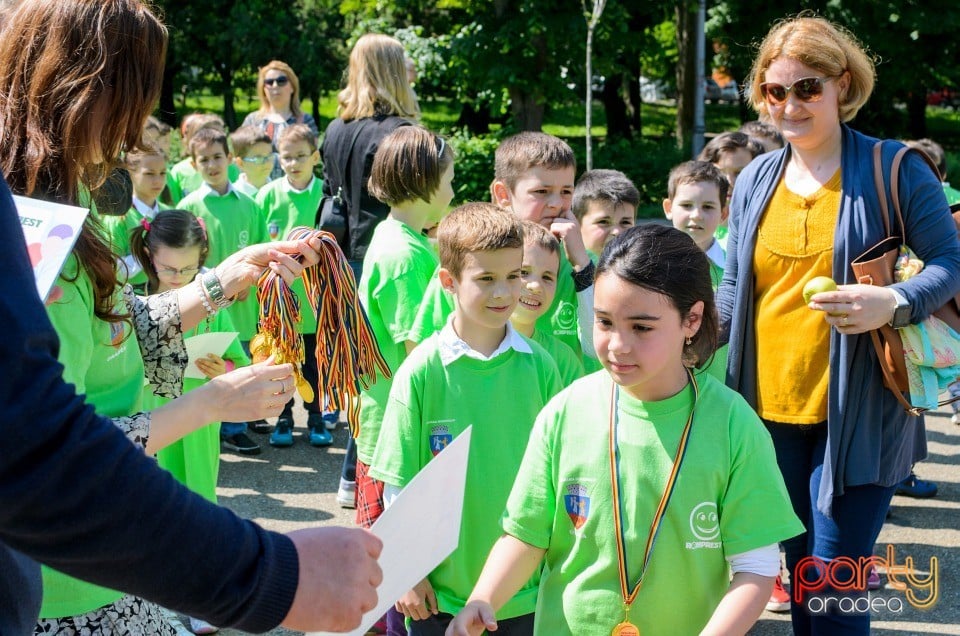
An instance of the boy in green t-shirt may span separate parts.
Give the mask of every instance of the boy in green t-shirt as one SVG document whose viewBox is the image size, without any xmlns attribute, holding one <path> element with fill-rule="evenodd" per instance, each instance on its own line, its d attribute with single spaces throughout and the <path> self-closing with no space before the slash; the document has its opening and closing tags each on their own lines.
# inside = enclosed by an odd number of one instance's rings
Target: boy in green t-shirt
<svg viewBox="0 0 960 636">
<path fill-rule="evenodd" d="M 560 339 L 577 352 L 581 349 L 578 327 L 578 295 L 591 293 L 593 267 L 583 243 L 578 222 L 570 210 L 575 178 L 575 158 L 570 146 L 560 139 L 543 133 L 524 132 L 506 139 L 498 146 L 495 156 L 495 176 L 491 188 L 493 202 L 502 208 L 512 211 L 517 218 L 535 222 L 550 230 L 561 242 L 563 249 L 554 305 L 539 319 L 538 327 Z M 452 305 L 435 279 L 427 291 L 412 334 L 412 340 L 419 342 L 440 329 L 452 310 Z"/>
<path fill-rule="evenodd" d="M 239 191 L 255 199 L 258 191 L 270 182 L 270 176 L 276 159 L 271 138 L 259 128 L 252 126 L 244 126 L 230 133 L 229 140 L 233 155 L 232 162 L 241 173 L 233 182 L 233 187 Z"/>
<path fill-rule="evenodd" d="M 292 229 L 302 226 L 313 228 L 318 207 L 322 196 L 322 182 L 314 176 L 314 168 L 320 161 L 315 134 L 307 125 L 297 124 L 284 128 L 279 137 L 280 162 L 286 176 L 268 183 L 257 192 L 256 200 L 264 215 L 267 230 L 271 240 L 284 240 Z M 310 444 L 317 447 L 330 446 L 334 441 L 330 431 L 336 428 L 340 412 L 323 413 L 321 408 L 316 349 L 317 320 L 310 307 L 302 280 L 298 279 L 292 286 L 299 300 L 302 321 L 297 326 L 304 339 L 305 360 L 301 368 L 305 379 L 314 391 L 315 400 L 303 403 L 307 413 L 308 439 Z M 270 437 L 270 445 L 277 447 L 288 447 L 294 444 L 293 398 L 290 398 L 280 415 Z M 254 127 L 245 127 L 267 139 L 266 147 L 254 148 L 248 152 L 268 152 L 273 160 L 269 138 Z M 272 164 L 263 170 L 268 177 Z M 264 146 L 259 141 L 255 146 Z"/>
<path fill-rule="evenodd" d="M 727 219 L 728 209 L 726 204 L 729 182 L 722 172 L 713 164 L 702 161 L 689 161 L 678 165 L 671 170 L 668 180 L 668 198 L 663 200 L 664 214 L 674 227 L 688 234 L 708 257 L 712 287 L 716 291 L 722 279 L 725 261 L 725 252 L 715 234 L 716 229 Z M 727 344 L 715 352 L 709 365 L 703 370 L 724 383 L 726 378 Z"/>
<path fill-rule="evenodd" d="M 580 224 L 581 235 L 591 262 L 595 265 L 606 243 L 635 224 L 636 210 L 639 203 L 639 192 L 631 180 L 623 173 L 617 170 L 598 169 L 585 172 L 578 181 L 573 195 L 572 212 Z M 588 291 L 580 295 L 578 309 L 583 356 L 582 361 L 587 374 L 597 371 L 602 367 L 592 346 L 592 293 Z"/>
<path fill-rule="evenodd" d="M 230 155 L 225 134 L 214 126 L 199 129 L 191 139 L 189 148 L 193 163 L 203 180 L 202 185 L 180 202 L 179 207 L 192 213 L 205 223 L 210 249 L 205 263 L 209 267 L 215 267 L 233 253 L 245 247 L 266 241 L 266 232 L 261 211 L 253 199 L 235 190 L 232 186 L 227 168 L 230 163 Z M 249 355 L 249 342 L 257 330 L 259 312 L 256 294 L 251 291 L 246 299 L 237 301 L 226 309 L 238 332 L 241 343 Z M 224 422 L 221 427 L 221 437 L 225 449 L 244 454 L 260 454 L 260 447 L 246 435 L 247 423 Z"/>
<path fill-rule="evenodd" d="M 358 291 L 380 351 L 391 372 L 395 372 L 415 344 L 410 340 L 409 333 L 428 282 L 439 264 L 436 254 L 422 230 L 438 223 L 445 214 L 453 197 L 454 155 L 443 139 L 419 126 L 404 126 L 387 135 L 380 143 L 371 168 L 369 190 L 372 195 L 391 206 L 388 217 L 376 226 L 364 261 Z M 392 380 L 378 374 L 376 381 L 361 393 L 360 427 L 355 442 L 355 457 L 348 451 L 341 480 L 341 490 L 351 490 L 351 480 L 356 482 L 352 490 L 359 490 L 361 499 L 374 492 L 374 500 L 379 500 L 383 485 L 366 479 L 367 470 L 372 462 Z M 358 525 L 370 526 L 366 506 L 359 506 L 357 516 Z"/>
<path fill-rule="evenodd" d="M 511 324 L 520 334 L 540 344 L 551 356 L 559 370 L 563 386 L 567 386 L 584 375 L 584 367 L 581 356 L 557 338 L 537 327 L 537 320 L 551 307 L 556 291 L 558 272 L 560 264 L 559 243 L 555 237 L 539 224 L 524 220 L 524 250 L 521 274 L 522 288 L 520 299 L 511 317 Z"/>
<path fill-rule="evenodd" d="M 387 505 L 429 461 L 469 426 L 473 427 L 458 548 L 420 583 L 398 600 L 395 607 L 410 619 L 409 635 L 439 634 L 464 604 L 489 551 L 500 535 L 499 520 L 521 460 L 536 414 L 562 386 L 556 366 L 544 349 L 516 333 L 508 321 L 520 297 L 524 231 L 516 217 L 489 203 L 472 203 L 458 207 L 439 225 L 440 279 L 444 291 L 453 295 L 455 308 L 446 326 L 415 348 L 397 369 L 369 474 L 386 484 L 384 496 Z M 531 634 L 540 575 L 534 574 L 503 606 L 498 615 L 507 634 Z M 510 399 L 521 386 L 520 399 Z"/>
<path fill-rule="evenodd" d="M 202 185 L 204 180 L 190 155 L 191 142 L 194 136 L 201 130 L 207 128 L 212 128 L 225 134 L 225 124 L 220 116 L 209 113 L 191 113 L 185 117 L 181 125 L 181 147 L 188 155 L 172 166 L 168 171 L 167 178 L 171 205 L 179 208 L 179 202 Z M 239 177 L 240 171 L 235 165 L 229 164 L 227 168 L 229 180 L 234 181 Z"/>
</svg>

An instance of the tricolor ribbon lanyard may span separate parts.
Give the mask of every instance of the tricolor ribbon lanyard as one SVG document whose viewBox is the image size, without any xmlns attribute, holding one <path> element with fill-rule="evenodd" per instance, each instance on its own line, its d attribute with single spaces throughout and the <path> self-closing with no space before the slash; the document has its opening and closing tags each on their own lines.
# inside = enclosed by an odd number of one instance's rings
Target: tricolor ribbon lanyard
<svg viewBox="0 0 960 636">
<path fill-rule="evenodd" d="M 677 447 L 672 468 L 651 524 L 645 547 L 641 573 L 632 591 L 629 586 L 624 535 L 622 503 L 620 493 L 619 463 L 620 457 L 618 445 L 619 412 L 618 408 L 619 388 L 614 382 L 611 392 L 610 407 L 609 445 L 610 471 L 613 501 L 614 525 L 618 557 L 619 577 L 624 610 L 624 620 L 613 628 L 611 636 L 639 636 L 640 632 L 638 627 L 630 622 L 630 608 L 637 597 L 642 586 L 656 539 L 676 484 L 686 451 L 699 392 L 697 383 L 693 374 L 686 370 L 694 391 L 694 401 Z"/>
</svg>

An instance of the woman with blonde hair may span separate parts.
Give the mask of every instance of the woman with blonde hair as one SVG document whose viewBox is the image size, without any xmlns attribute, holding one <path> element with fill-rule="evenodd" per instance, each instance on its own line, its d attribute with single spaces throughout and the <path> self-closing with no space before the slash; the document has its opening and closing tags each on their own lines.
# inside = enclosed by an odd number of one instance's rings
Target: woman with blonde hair
<svg viewBox="0 0 960 636">
<path fill-rule="evenodd" d="M 381 140 L 398 127 L 411 124 L 419 118 L 420 112 L 416 96 L 408 80 L 405 51 L 399 41 L 386 35 L 368 34 L 358 39 L 350 54 L 345 88 L 338 94 L 338 116 L 326 129 L 321 151 L 324 166 L 323 189 L 325 195 L 334 195 L 340 190 L 347 209 L 346 225 L 341 245 L 349 260 L 355 263 L 357 271 L 372 237 L 375 226 L 389 214 L 389 206 L 373 197 L 368 191 L 367 185 L 374 156 Z"/>
<path fill-rule="evenodd" d="M 740 173 L 732 194 L 726 269 L 716 298 L 723 332 L 729 337 L 728 382 L 758 411 L 773 439 L 779 465 L 795 510 L 808 532 L 783 543 L 793 583 L 817 576 L 821 563 L 842 558 L 817 598 L 837 597 L 845 600 L 818 613 L 809 593 L 799 600 L 794 592 L 791 609 L 794 634 L 868 634 L 870 623 L 865 577 L 845 566 L 871 556 L 895 488 L 926 453 L 923 417 L 908 415 L 885 385 L 868 333 L 886 323 L 898 328 L 920 322 L 960 290 L 960 254 L 953 222 L 938 178 L 917 153 L 908 153 L 899 168 L 899 197 L 906 240 L 927 266 L 910 280 L 886 287 L 858 284 L 850 263 L 887 236 L 874 181 L 873 150 L 877 141 L 847 126 L 868 99 L 875 83 L 874 64 L 852 34 L 822 18 L 802 16 L 776 23 L 762 43 L 752 71 L 750 101 L 783 134 L 788 146 L 756 158 Z M 836 291 L 817 293 L 806 303 L 801 290 L 817 276 L 831 277 L 840 285 Z M 903 144 L 885 142 L 881 151 L 888 199 L 892 157 Z M 784 346 L 784 333 L 791 334 L 789 346 Z"/>
<path fill-rule="evenodd" d="M 313 116 L 302 111 L 300 101 L 300 85 L 298 76 L 288 64 L 278 60 L 272 60 L 258 70 L 257 91 L 260 101 L 259 109 L 247 115 L 243 122 L 243 126 L 254 126 L 264 131 L 272 140 L 275 153 L 277 149 L 277 140 L 284 129 L 295 124 L 303 124 L 309 127 L 316 136 L 318 128 Z M 284 175 L 279 161 L 275 160 L 270 178 L 275 179 Z"/>
</svg>

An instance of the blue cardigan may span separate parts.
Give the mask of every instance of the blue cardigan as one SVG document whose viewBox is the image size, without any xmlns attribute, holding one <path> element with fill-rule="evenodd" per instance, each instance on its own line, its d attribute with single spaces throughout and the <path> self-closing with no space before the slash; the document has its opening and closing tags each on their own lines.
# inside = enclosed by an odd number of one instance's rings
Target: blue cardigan
<svg viewBox="0 0 960 636">
<path fill-rule="evenodd" d="M 830 367 L 828 397 L 828 442 L 817 508 L 830 515 L 833 496 L 842 495 L 845 487 L 869 484 L 893 486 L 908 476 L 913 463 L 927 456 L 923 417 L 908 416 L 884 385 L 868 334 L 842 336 L 834 329 L 830 338 Z M 757 385 L 754 280 L 753 263 L 757 228 L 790 157 L 790 147 L 761 156 L 751 163 L 738 178 L 732 197 L 726 267 L 717 298 L 723 342 L 729 340 L 727 383 L 757 408 Z M 920 275 L 894 286 L 912 305 L 911 322 L 920 322 L 960 290 L 960 246 L 940 182 L 922 159 L 909 152 L 900 167 L 900 198 L 908 244 L 927 265 Z M 835 280 L 844 284 L 856 283 L 849 263 L 886 236 L 874 183 L 872 149 L 876 140 L 842 125 L 841 204 L 835 233 L 832 273 Z M 884 165 L 888 175 L 893 157 L 902 144 L 888 141 L 884 146 Z M 804 346 L 785 335 L 782 346 Z"/>
</svg>

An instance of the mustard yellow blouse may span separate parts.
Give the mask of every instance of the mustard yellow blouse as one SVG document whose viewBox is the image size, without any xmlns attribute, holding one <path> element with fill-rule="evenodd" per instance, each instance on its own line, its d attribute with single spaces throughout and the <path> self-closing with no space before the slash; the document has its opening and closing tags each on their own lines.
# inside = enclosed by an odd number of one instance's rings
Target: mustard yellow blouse
<svg viewBox="0 0 960 636">
<path fill-rule="evenodd" d="M 760 223 L 754 256 L 757 358 L 758 364 L 758 411 L 762 418 L 777 422 L 799 424 L 813 424 L 826 420 L 830 330 L 821 312 L 808 309 L 802 298 L 802 289 L 807 282 L 817 276 L 832 277 L 832 260 L 835 230 L 841 201 L 841 175 L 839 170 L 827 183 L 811 196 L 802 196 L 788 190 L 782 178 Z"/>
</svg>

